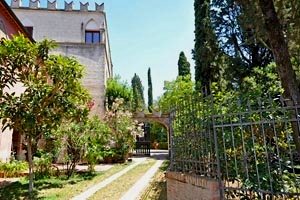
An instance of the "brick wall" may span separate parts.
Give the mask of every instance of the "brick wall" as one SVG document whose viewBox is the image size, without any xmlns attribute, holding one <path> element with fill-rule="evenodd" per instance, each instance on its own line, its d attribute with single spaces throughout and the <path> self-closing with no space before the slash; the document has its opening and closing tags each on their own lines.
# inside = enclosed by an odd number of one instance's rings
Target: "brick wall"
<svg viewBox="0 0 300 200">
<path fill-rule="evenodd" d="M 170 171 L 166 173 L 167 185 L 167 196 L 168 200 L 219 200 L 220 198 L 220 193 L 218 181 L 216 180 L 205 177 L 201 177 L 196 175 L 184 174 L 177 172 L 170 172 Z"/>
</svg>

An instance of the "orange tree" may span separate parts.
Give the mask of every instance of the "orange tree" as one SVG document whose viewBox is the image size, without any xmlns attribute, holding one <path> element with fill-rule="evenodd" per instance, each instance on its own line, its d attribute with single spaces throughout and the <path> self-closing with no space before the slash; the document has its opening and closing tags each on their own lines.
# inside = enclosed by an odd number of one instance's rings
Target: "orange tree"
<svg viewBox="0 0 300 200">
<path fill-rule="evenodd" d="M 58 127 L 64 118 L 73 121 L 80 121 L 87 117 L 88 112 L 87 103 L 90 98 L 87 91 L 83 88 L 80 80 L 83 78 L 83 73 L 84 67 L 72 58 L 68 58 L 58 55 L 49 55 L 49 51 L 55 46 L 52 42 L 45 40 L 41 42 L 32 43 L 27 39 L 22 36 L 18 36 L 10 40 L 3 41 L 0 45 L 0 70 L 1 74 L 0 85 L 1 89 L 0 98 L 0 111 L 2 122 L 4 129 L 8 127 L 17 131 L 25 138 L 29 162 L 29 194 L 33 195 L 33 168 L 32 149 L 40 138 Z M 18 85 L 22 86 L 23 92 L 18 95 L 11 90 Z"/>
</svg>

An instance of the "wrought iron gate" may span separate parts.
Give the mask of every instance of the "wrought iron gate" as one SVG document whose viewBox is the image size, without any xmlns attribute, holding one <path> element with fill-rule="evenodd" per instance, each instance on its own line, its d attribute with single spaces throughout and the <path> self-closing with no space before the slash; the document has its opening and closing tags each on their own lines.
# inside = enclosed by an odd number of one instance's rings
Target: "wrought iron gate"
<svg viewBox="0 0 300 200">
<path fill-rule="evenodd" d="M 144 129 L 144 137 L 140 138 L 137 138 L 135 150 L 135 154 L 139 156 L 150 156 L 151 141 L 150 140 L 150 125 L 149 123 L 145 123 L 143 127 Z"/>
</svg>

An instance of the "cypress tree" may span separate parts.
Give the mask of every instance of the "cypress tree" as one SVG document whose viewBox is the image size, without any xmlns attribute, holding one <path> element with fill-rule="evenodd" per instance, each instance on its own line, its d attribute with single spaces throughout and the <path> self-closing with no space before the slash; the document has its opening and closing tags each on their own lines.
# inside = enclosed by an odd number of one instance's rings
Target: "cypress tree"
<svg viewBox="0 0 300 200">
<path fill-rule="evenodd" d="M 133 78 L 132 79 L 133 100 L 133 110 L 135 111 L 140 110 L 144 110 L 145 106 L 145 102 L 143 92 L 143 88 L 142 83 L 138 75 L 135 73 Z"/>
<path fill-rule="evenodd" d="M 148 71 L 148 109 L 150 113 L 152 111 L 153 99 L 153 92 L 152 85 L 151 70 L 149 66 Z"/>
<path fill-rule="evenodd" d="M 196 89 L 200 90 L 201 89 L 205 89 L 207 92 L 207 94 L 210 94 L 210 87 L 212 82 L 215 81 L 214 78 L 219 71 L 217 68 L 215 60 L 217 59 L 218 55 L 217 55 L 219 51 L 216 39 L 210 20 L 210 0 L 194 0 L 195 22 L 195 43 L 193 51 L 192 49 L 193 57 L 195 61 L 195 75 Z"/>
<path fill-rule="evenodd" d="M 188 62 L 186 57 L 183 51 L 181 51 L 179 55 L 178 66 L 178 74 L 179 76 L 183 76 L 190 75 L 190 63 Z"/>
</svg>

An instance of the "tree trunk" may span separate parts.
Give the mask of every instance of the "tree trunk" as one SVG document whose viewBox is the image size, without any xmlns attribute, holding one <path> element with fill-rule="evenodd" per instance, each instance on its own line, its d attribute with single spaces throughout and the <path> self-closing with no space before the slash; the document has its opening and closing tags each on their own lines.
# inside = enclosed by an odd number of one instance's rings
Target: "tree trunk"
<svg viewBox="0 0 300 200">
<path fill-rule="evenodd" d="M 29 167 L 29 196 L 32 197 L 33 197 L 34 183 L 33 179 L 34 173 L 33 165 L 32 152 L 32 140 L 30 136 L 28 139 L 27 151 L 28 155 Z"/>
<path fill-rule="evenodd" d="M 285 40 L 283 32 L 281 28 L 282 27 L 280 23 L 275 9 L 273 0 L 259 0 L 259 4 L 263 14 L 268 38 L 275 60 L 278 73 L 280 77 L 282 86 L 284 89 L 284 98 L 288 101 L 286 101 L 289 106 L 293 106 L 295 102 L 297 105 L 300 101 L 300 95 L 298 82 L 296 79 L 296 75 L 294 70 L 293 70 L 290 56 L 288 48 L 288 45 Z M 299 137 L 299 128 L 297 122 L 292 123 L 293 133 L 293 137 L 296 147 L 298 154 L 300 154 L 300 145 L 298 137 Z M 296 112 L 292 111 L 291 116 L 297 119 Z"/>
</svg>

